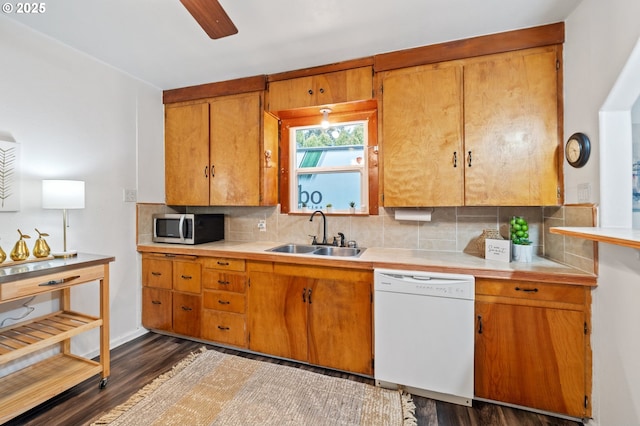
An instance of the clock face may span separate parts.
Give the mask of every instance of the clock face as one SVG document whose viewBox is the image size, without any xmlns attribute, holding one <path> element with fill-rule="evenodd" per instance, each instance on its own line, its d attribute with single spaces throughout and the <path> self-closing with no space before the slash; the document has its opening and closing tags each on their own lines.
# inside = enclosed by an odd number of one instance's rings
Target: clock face
<svg viewBox="0 0 640 426">
<path fill-rule="evenodd" d="M 565 155 L 567 160 L 570 165 L 577 168 L 585 165 L 589 159 L 590 153 L 590 142 L 587 136 L 582 133 L 574 133 L 568 140 L 565 146 Z"/>
</svg>

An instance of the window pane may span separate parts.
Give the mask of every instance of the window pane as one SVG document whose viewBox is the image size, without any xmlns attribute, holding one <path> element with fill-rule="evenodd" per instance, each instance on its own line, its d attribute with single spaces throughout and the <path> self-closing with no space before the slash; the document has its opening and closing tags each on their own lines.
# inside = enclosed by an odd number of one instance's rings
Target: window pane
<svg viewBox="0 0 640 426">
<path fill-rule="evenodd" d="M 335 173 L 305 173 L 298 175 L 296 185 L 298 189 L 298 208 L 304 203 L 311 209 L 321 209 L 325 207 L 327 203 L 331 203 L 336 210 L 349 210 L 349 202 L 354 201 L 359 207 L 360 203 L 361 179 L 361 173 L 357 172 L 337 172 Z"/>
<path fill-rule="evenodd" d="M 341 125 L 336 125 L 329 129 L 322 129 L 316 126 L 308 128 L 299 128 L 295 130 L 296 148 L 296 168 L 327 167 L 351 165 L 362 165 L 365 139 L 364 130 L 364 122 Z"/>
</svg>

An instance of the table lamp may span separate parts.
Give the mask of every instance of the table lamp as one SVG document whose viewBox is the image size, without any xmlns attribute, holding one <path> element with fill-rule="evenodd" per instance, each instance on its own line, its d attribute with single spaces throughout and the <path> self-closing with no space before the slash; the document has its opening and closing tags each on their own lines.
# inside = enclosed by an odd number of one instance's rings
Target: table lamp
<svg viewBox="0 0 640 426">
<path fill-rule="evenodd" d="M 67 209 L 81 209 L 85 207 L 85 182 L 73 180 L 42 180 L 42 207 L 45 209 L 62 209 L 63 213 L 63 236 L 64 246 L 62 252 L 52 252 L 53 257 L 71 257 L 77 255 L 77 250 L 67 250 L 67 240 L 66 229 L 68 225 Z"/>
</svg>

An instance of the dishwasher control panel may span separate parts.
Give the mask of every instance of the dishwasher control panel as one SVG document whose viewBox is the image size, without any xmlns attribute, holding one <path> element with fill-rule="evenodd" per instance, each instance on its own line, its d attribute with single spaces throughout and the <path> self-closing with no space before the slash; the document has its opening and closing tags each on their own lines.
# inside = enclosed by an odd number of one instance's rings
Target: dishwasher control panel
<svg viewBox="0 0 640 426">
<path fill-rule="evenodd" d="M 441 297 L 446 297 L 473 300 L 475 295 L 475 279 L 472 275 L 458 274 L 433 273 L 421 271 L 407 271 L 395 270 L 375 269 L 374 274 L 374 285 L 376 291 L 384 291 L 400 293 L 407 293 L 418 295 Z"/>
</svg>

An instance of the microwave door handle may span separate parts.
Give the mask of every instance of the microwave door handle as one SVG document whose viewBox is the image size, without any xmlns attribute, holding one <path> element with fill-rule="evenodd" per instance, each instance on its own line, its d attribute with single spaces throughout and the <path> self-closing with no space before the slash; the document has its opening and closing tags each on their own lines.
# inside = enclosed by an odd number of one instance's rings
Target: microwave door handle
<svg viewBox="0 0 640 426">
<path fill-rule="evenodd" d="M 153 237 L 156 238 L 158 237 L 157 232 L 158 220 L 159 219 L 155 218 L 153 220 Z"/>
<path fill-rule="evenodd" d="M 179 225 L 179 233 L 181 241 L 184 241 L 185 239 L 184 232 L 185 216 L 184 214 L 180 216 Z"/>
</svg>

